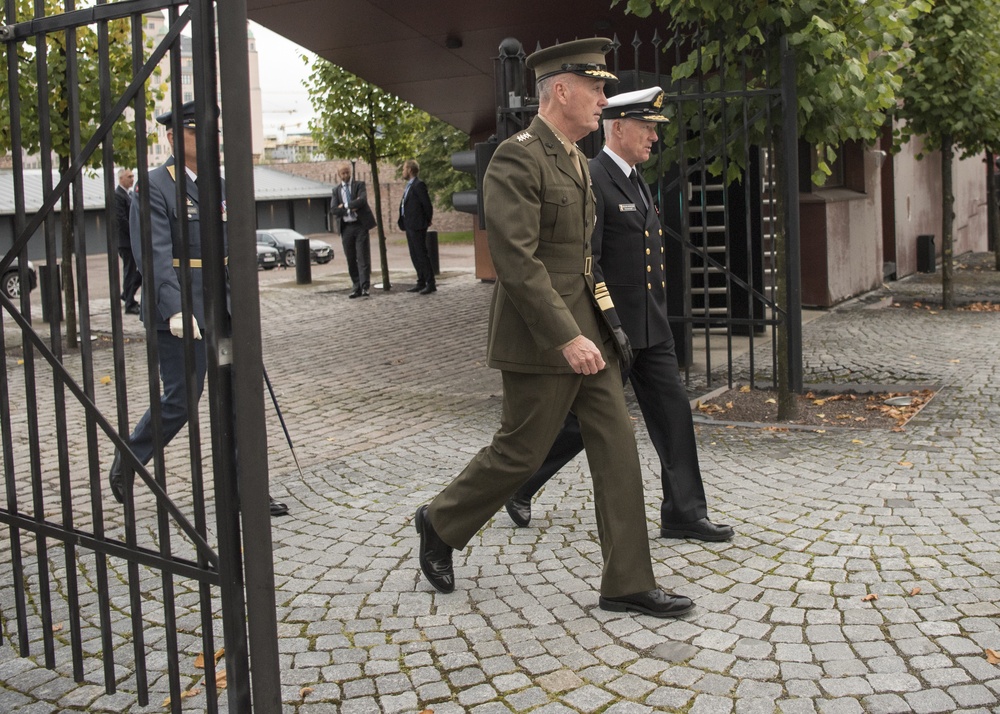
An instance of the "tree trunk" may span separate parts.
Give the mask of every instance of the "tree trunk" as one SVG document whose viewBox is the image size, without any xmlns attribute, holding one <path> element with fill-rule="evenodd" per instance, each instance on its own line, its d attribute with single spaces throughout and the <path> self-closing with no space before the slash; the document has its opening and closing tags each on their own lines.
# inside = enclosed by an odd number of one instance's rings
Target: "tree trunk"
<svg viewBox="0 0 1000 714">
<path fill-rule="evenodd" d="M 772 182 L 779 184 L 774 192 L 774 218 L 772 230 L 772 254 L 775 260 L 775 278 L 778 304 L 786 318 L 777 326 L 776 363 L 775 382 L 778 394 L 778 421 L 793 421 L 798 415 L 798 402 L 791 386 L 788 341 L 787 320 L 790 313 L 789 306 L 790 293 L 787 282 L 787 259 L 788 209 L 784 196 L 785 192 L 780 184 L 779 172 L 775 169 L 784 165 L 786 149 L 780 139 L 774 142 L 774 159 L 770 173 Z"/>
<path fill-rule="evenodd" d="M 953 137 L 949 132 L 942 136 L 941 148 L 942 176 L 942 308 L 947 310 L 954 308 L 953 283 L 953 234 L 954 212 L 953 175 L 952 167 L 954 154 L 953 143 Z"/>
<path fill-rule="evenodd" d="M 383 221 L 383 215 L 381 207 L 381 197 L 377 158 L 373 140 L 370 147 L 369 161 L 372 174 L 372 180 L 377 221 L 378 241 L 382 281 L 382 290 L 387 291 L 392 289 L 387 258 L 386 234 Z"/>
<path fill-rule="evenodd" d="M 74 349 L 78 347 L 77 317 L 75 309 L 75 283 L 73 271 L 74 241 L 72 218 L 69 196 L 72 189 L 72 184 L 60 198 L 60 211 L 62 244 L 61 259 L 61 277 L 65 311 L 66 343 L 67 348 Z M 69 157 L 59 157 L 60 176 L 65 175 L 69 168 Z"/>
</svg>

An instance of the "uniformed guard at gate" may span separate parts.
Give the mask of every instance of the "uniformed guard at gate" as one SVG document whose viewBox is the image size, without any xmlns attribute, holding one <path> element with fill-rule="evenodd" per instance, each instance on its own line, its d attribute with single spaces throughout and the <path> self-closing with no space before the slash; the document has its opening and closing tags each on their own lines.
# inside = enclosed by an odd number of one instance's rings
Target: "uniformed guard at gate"
<svg viewBox="0 0 1000 714">
<path fill-rule="evenodd" d="M 143 275 L 144 291 L 140 317 L 148 327 L 151 323 L 157 331 L 160 377 L 164 387 L 159 401 L 164 447 L 188 422 L 186 389 L 187 375 L 184 357 L 184 337 L 187 329 L 194 342 L 194 378 L 199 399 L 203 391 L 207 367 L 205 344 L 201 334 L 206 324 L 202 274 L 200 212 L 211 208 L 200 205 L 197 181 L 197 158 L 195 102 L 191 101 L 180 108 L 185 170 L 187 174 L 185 204 L 182 208 L 177 205 L 176 179 L 178 167 L 174 155 L 146 177 L 150 208 L 152 276 Z M 152 410 L 148 408 L 136 425 L 130 438 L 131 450 L 140 464 L 145 465 L 154 455 Z M 187 251 L 191 289 L 191 322 L 185 326 L 181 292 L 182 230 L 180 216 L 183 211 L 187 224 Z M 127 478 L 130 485 L 133 472 L 126 464 L 120 452 L 116 452 L 109 474 L 110 487 L 116 500 L 124 504 Z M 140 225 L 140 200 L 131 203 L 130 230 L 133 249 L 141 272 L 143 268 L 143 249 Z M 174 145 L 172 111 L 156 117 L 157 122 L 167 126 L 168 144 Z M 288 514 L 287 505 L 270 499 L 270 513 L 275 516 Z M 223 183 L 221 205 L 217 207 L 226 221 L 225 187 Z"/>
</svg>

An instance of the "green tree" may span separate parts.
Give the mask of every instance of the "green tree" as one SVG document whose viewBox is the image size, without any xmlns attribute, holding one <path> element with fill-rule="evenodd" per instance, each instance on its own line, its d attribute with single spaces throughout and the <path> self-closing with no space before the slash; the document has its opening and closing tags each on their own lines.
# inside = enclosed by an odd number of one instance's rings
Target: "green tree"
<svg viewBox="0 0 1000 714">
<path fill-rule="evenodd" d="M 461 191 L 475 188 L 475 178 L 467 173 L 456 171 L 451 164 L 451 154 L 469 149 L 469 136 L 463 132 L 436 118 L 428 116 L 426 128 L 420 139 L 420 148 L 416 158 L 421 167 L 420 176 L 425 182 L 436 204 L 447 210 L 452 210 L 451 194 Z"/>
<path fill-rule="evenodd" d="M 321 58 L 315 58 L 306 85 L 317 119 L 310 121 L 309 127 L 321 151 L 328 156 L 362 158 L 370 167 L 372 178 L 371 192 L 374 196 L 379 244 L 383 290 L 391 289 L 386 247 L 386 236 L 382 216 L 378 165 L 380 161 L 397 163 L 417 155 L 417 139 L 427 126 L 427 115 L 406 102 Z"/>
<path fill-rule="evenodd" d="M 61 177 L 69 170 L 73 149 L 70 136 L 72 110 L 78 113 L 81 147 L 92 138 L 111 103 L 124 92 L 131 79 L 131 36 L 128 20 L 116 20 L 97 26 L 84 26 L 77 29 L 70 40 L 65 32 L 46 33 L 43 41 L 27 41 L 7 45 L 8 51 L 0 54 L 0 70 L 6 80 L 12 49 L 16 56 L 16 69 L 19 95 L 22 148 L 31 155 L 40 152 L 43 124 L 49 130 L 51 150 L 56 156 Z M 75 282 L 73 274 L 74 238 L 68 190 L 61 198 L 62 248 L 61 270 L 65 309 L 67 344 L 71 349 L 77 346 L 77 325 L 75 303 Z M 134 123 L 122 119 L 115 127 L 112 138 L 114 159 L 117 164 L 131 166 L 136 162 Z M 10 99 L 7 81 L 0 83 L 0 151 L 11 151 Z M 16 22 L 28 21 L 35 17 L 34 0 L 16 0 Z M 110 75 L 111 99 L 106 107 L 101 101 L 100 77 L 103 70 Z M 100 34 L 106 27 L 109 63 L 102 69 L 99 57 Z M 76 54 L 76 79 L 71 87 L 69 80 L 69 41 L 74 43 Z M 44 0 L 45 16 L 63 13 L 63 4 L 57 0 Z M 43 62 L 47 75 L 47 85 L 39 88 L 37 68 Z M 87 159 L 87 165 L 98 168 L 101 164 L 103 154 L 96 152 Z M 8 24 L 8 19 L 0 8 L 0 24 Z M 43 121 L 43 102 L 47 120 Z"/>
<path fill-rule="evenodd" d="M 953 273 L 953 256 L 954 194 L 952 168 L 956 153 L 965 156 L 1000 147 L 997 139 L 1000 135 L 1000 10 L 994 0 L 939 0 L 933 10 L 918 19 L 913 47 L 916 58 L 901 70 L 903 80 L 902 99 L 899 116 L 904 121 L 897 133 L 897 146 L 915 136 L 924 137 L 924 154 L 940 149 L 942 177 L 942 305 L 944 309 L 954 308 Z"/>
<path fill-rule="evenodd" d="M 706 42 L 693 50 L 681 40 L 682 59 L 672 70 L 672 80 L 682 86 L 698 78 L 707 92 L 732 89 L 759 88 L 773 85 L 780 76 L 778 40 L 784 35 L 796 56 L 798 105 L 795 119 L 800 137 L 821 149 L 814 181 L 821 184 L 838 147 L 845 140 L 875 141 L 896 101 L 901 81 L 895 71 L 913 55 L 907 44 L 914 38 L 910 26 L 914 18 L 930 8 L 926 0 L 882 0 L 875 2 L 843 0 L 626 0 L 628 11 L 646 18 L 655 8 L 663 12 L 669 36 L 685 38 L 711 27 Z M 727 146 L 732 162 L 726 167 L 718 161 L 709 169 L 729 182 L 737 179 L 746 167 L 742 165 L 747 146 L 772 144 L 779 155 L 798 149 L 781 145 L 781 123 L 791 117 L 780 117 L 773 126 L 774 136 L 764 136 L 768 126 L 763 118 L 754 119 L 749 132 L 743 132 L 743 111 L 737 102 L 717 102 L 715 110 L 698 115 L 695 111 L 669 126 L 663 141 L 668 150 L 676 143 L 676 132 L 681 124 L 705 137 L 708 146 Z M 793 418 L 796 404 L 789 383 L 787 352 L 780 348 L 778 356 L 779 418 Z M 781 263 L 785 260 L 784 240 L 787 235 L 787 208 L 779 191 L 776 252 Z M 779 296 L 787 311 L 789 291 L 779 287 Z M 748 116 L 764 117 L 763 107 L 751 107 Z M 779 342 L 784 344 L 785 328 L 779 325 Z"/>
</svg>

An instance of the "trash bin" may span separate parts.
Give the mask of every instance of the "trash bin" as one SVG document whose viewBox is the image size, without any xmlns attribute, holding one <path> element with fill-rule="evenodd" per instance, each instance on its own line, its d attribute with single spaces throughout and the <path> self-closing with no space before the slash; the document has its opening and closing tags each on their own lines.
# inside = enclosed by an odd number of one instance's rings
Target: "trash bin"
<svg viewBox="0 0 1000 714">
<path fill-rule="evenodd" d="M 934 273 L 936 270 L 936 260 L 934 242 L 934 236 L 925 234 L 917 236 L 917 268 L 918 272 L 927 273 Z"/>
<path fill-rule="evenodd" d="M 38 270 L 40 292 L 41 296 L 42 318 L 45 323 L 62 322 L 63 318 L 61 291 L 61 283 L 60 270 L 58 265 L 51 267 L 47 265 L 39 265 Z M 50 292 L 53 282 L 55 291 L 55 305 L 51 305 Z"/>
<path fill-rule="evenodd" d="M 438 235 L 437 231 L 432 231 L 428 230 L 426 234 L 425 242 L 427 249 L 432 269 L 434 275 L 440 275 L 438 244 Z"/>
</svg>

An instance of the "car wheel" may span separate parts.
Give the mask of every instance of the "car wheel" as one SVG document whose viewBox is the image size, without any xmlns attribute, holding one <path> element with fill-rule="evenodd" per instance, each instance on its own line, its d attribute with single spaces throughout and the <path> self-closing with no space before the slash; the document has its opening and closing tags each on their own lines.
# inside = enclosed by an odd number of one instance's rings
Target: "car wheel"
<svg viewBox="0 0 1000 714">
<path fill-rule="evenodd" d="M 17 300 L 20 296 L 20 277 L 17 271 L 13 270 L 4 275 L 2 281 L 2 289 L 6 296 L 12 300 Z"/>
<path fill-rule="evenodd" d="M 293 267 L 296 265 L 296 261 L 295 250 L 289 250 L 284 253 L 284 264 L 289 267 Z"/>
</svg>

